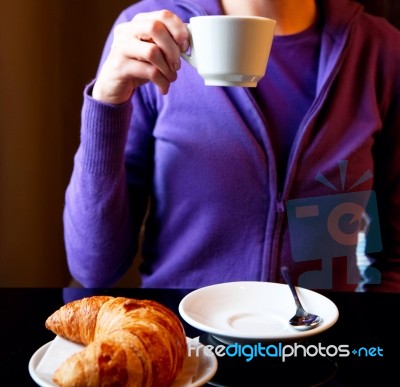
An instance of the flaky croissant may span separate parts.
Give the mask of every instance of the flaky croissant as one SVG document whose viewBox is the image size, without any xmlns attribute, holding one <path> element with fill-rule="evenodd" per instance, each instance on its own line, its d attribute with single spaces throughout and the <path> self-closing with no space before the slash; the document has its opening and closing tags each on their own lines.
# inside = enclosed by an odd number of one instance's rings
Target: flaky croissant
<svg viewBox="0 0 400 387">
<path fill-rule="evenodd" d="M 52 314 L 46 321 L 45 326 L 54 333 L 69 340 L 86 345 L 84 349 L 65 360 L 56 371 L 52 380 L 59 386 L 66 387 L 117 386 L 148 386 L 158 387 L 169 386 L 175 379 L 182 369 L 186 351 L 186 339 L 183 327 L 177 316 L 169 309 L 154 301 L 148 300 L 139 300 L 121 297 L 101 296 L 93 296 L 68 303 Z"/>
</svg>

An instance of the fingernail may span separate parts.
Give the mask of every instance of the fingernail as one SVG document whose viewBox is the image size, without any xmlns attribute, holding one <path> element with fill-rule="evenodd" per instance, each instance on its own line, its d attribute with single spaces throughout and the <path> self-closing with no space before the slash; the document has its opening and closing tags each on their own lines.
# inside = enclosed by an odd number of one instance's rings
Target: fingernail
<svg viewBox="0 0 400 387">
<path fill-rule="evenodd" d="M 189 44 L 188 40 L 185 40 L 180 46 L 181 52 L 186 52 L 189 48 Z"/>
<path fill-rule="evenodd" d="M 172 72 L 177 72 L 180 68 L 181 65 L 180 60 L 177 61 L 170 64 L 170 68 Z"/>
<path fill-rule="evenodd" d="M 174 66 L 174 71 L 178 71 L 180 69 L 181 65 L 181 61 L 179 60 L 178 60 L 174 63 L 173 68 Z"/>
</svg>

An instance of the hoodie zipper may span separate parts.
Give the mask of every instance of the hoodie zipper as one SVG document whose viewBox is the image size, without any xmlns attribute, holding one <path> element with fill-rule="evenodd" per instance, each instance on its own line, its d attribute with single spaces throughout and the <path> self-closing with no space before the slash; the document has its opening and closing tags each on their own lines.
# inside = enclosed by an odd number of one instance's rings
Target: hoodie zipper
<svg viewBox="0 0 400 387">
<path fill-rule="evenodd" d="M 284 203 L 282 199 L 282 192 L 278 192 L 277 197 L 276 206 L 276 210 L 278 213 L 282 213 L 285 212 L 285 207 Z"/>
</svg>

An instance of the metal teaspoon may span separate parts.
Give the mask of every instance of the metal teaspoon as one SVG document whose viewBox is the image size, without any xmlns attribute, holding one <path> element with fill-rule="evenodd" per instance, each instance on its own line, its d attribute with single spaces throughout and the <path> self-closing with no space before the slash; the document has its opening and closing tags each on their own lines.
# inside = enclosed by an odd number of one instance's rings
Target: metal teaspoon
<svg viewBox="0 0 400 387">
<path fill-rule="evenodd" d="M 317 326 L 322 320 L 320 316 L 307 312 L 303 307 L 299 299 L 298 295 L 294 286 L 291 280 L 289 269 L 285 266 L 281 267 L 281 272 L 286 282 L 290 289 L 294 299 L 296 306 L 296 312 L 294 316 L 289 320 L 289 324 L 293 326 L 294 328 L 302 330 L 306 330 L 311 329 Z"/>
</svg>

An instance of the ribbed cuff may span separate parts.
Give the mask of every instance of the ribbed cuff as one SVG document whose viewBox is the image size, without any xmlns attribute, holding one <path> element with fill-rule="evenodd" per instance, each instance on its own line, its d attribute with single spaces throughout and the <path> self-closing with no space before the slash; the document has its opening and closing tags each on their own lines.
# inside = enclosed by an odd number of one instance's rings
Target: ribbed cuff
<svg viewBox="0 0 400 387">
<path fill-rule="evenodd" d="M 114 174 L 120 170 L 124 162 L 124 152 L 129 125 L 132 112 L 132 105 L 130 100 L 123 104 L 119 105 L 106 104 L 95 100 L 91 96 L 92 83 L 85 88 L 84 99 L 81 116 L 81 132 L 80 157 L 83 168 L 90 173 L 103 175 Z"/>
</svg>

